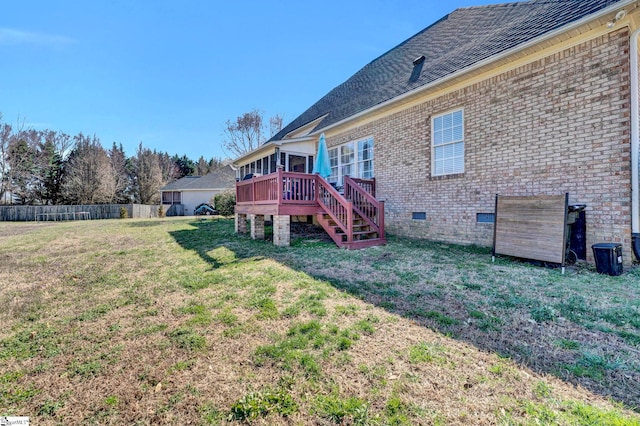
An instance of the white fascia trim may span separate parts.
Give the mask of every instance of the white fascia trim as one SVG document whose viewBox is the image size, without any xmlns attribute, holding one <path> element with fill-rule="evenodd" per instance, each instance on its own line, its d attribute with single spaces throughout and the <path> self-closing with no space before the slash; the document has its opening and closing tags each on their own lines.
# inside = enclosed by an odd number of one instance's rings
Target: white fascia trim
<svg viewBox="0 0 640 426">
<path fill-rule="evenodd" d="M 280 146 L 282 141 L 273 141 L 264 144 L 257 148 L 235 159 L 232 163 L 233 167 L 234 165 L 236 171 L 239 166 L 238 163 L 242 162 L 244 158 L 250 157 L 262 151 L 268 150 L 275 146 Z"/>
<path fill-rule="evenodd" d="M 255 149 L 247 153 L 233 161 L 234 171 L 238 168 L 243 159 L 253 156 L 263 151 L 267 151 L 274 147 L 279 147 L 284 145 L 298 142 L 302 142 L 315 141 L 315 136 L 304 136 L 304 137 L 282 140 L 273 141 L 266 143 Z"/>
<path fill-rule="evenodd" d="M 577 28 L 593 20 L 604 16 L 625 7 L 635 3 L 639 0 L 624 0 L 606 8 L 595 14 L 589 15 L 579 20 L 557 29 L 510 49 L 501 52 L 478 62 L 466 68 L 457 71 L 449 75 L 381 103 L 314 132 L 309 134 L 316 135 L 342 125 L 352 120 L 358 119 L 366 115 L 393 104 L 421 93 L 430 89 L 437 85 L 445 83 L 462 75 L 481 68 L 493 62 L 503 59 L 520 51 L 525 50 L 535 45 L 558 36 L 561 34 Z"/>
<path fill-rule="evenodd" d="M 298 139 L 306 137 L 311 133 L 312 128 L 314 128 L 318 125 L 319 125 L 321 121 L 325 119 L 329 114 L 325 114 L 313 120 L 312 120 L 306 124 L 302 125 L 297 128 L 292 130 L 285 135 L 284 136 L 281 140 L 285 140 L 290 137 L 291 134 L 301 131 L 300 129 L 304 129 L 306 127 L 310 127 L 310 131 L 303 136 L 301 136 L 298 138 L 292 138 L 294 139 Z"/>
<path fill-rule="evenodd" d="M 640 90 L 639 62 L 638 58 L 639 52 L 639 43 L 640 29 L 636 29 L 631 36 L 630 63 L 630 73 L 631 109 L 630 113 L 631 117 L 631 194 L 632 198 L 631 203 L 631 221 L 632 233 L 636 234 L 640 233 L 640 178 L 639 174 L 640 148 Z"/>
</svg>

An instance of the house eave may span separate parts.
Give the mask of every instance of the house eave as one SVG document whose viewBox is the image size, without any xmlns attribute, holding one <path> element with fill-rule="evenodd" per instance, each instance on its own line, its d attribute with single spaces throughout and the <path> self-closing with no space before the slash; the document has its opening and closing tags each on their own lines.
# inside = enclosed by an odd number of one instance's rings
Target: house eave
<svg viewBox="0 0 640 426">
<path fill-rule="evenodd" d="M 305 136 L 303 137 L 295 138 L 272 141 L 268 142 L 253 150 L 234 160 L 232 164 L 236 167 L 246 163 L 246 159 L 253 157 L 261 153 L 270 151 L 274 148 L 289 144 L 303 142 L 308 142 L 315 141 L 315 136 Z"/>
<path fill-rule="evenodd" d="M 327 126 L 314 130 L 308 134 L 316 137 L 323 132 L 327 132 L 378 111 L 384 110 L 393 106 L 410 100 L 441 85 L 445 85 L 462 77 L 467 74 L 480 70 L 494 63 L 497 63 L 509 57 L 532 48 L 537 45 L 551 40 L 561 35 L 577 29 L 593 21 L 601 19 L 607 15 L 626 7 L 638 3 L 638 0 L 623 0 L 596 13 L 584 17 L 576 21 L 528 41 L 510 49 L 505 50 L 448 75 L 378 104 Z"/>
<path fill-rule="evenodd" d="M 312 133 L 315 128 L 328 116 L 328 114 L 324 114 L 313 120 L 307 123 L 292 130 L 283 136 L 281 140 L 285 140 L 300 139 L 305 137 Z M 299 136 L 297 137 L 293 136 L 303 132 L 308 129 L 308 132 L 303 135 L 305 136 Z"/>
</svg>

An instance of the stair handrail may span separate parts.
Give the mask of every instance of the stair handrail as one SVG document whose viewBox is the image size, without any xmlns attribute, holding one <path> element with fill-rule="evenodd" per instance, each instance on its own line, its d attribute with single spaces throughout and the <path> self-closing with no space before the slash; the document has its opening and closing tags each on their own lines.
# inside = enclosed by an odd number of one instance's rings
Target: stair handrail
<svg viewBox="0 0 640 426">
<path fill-rule="evenodd" d="M 356 180 L 348 176 L 344 176 L 345 197 L 353 203 L 353 208 L 378 234 L 379 238 L 384 239 L 384 202 L 378 200 L 361 186 Z M 357 203 L 353 202 L 355 197 L 359 197 L 368 203 L 368 208 L 363 208 Z M 373 215 L 369 213 L 373 211 Z"/>
<path fill-rule="evenodd" d="M 345 198 L 328 182 L 322 176 L 316 175 L 316 182 L 318 189 L 316 192 L 316 200 L 318 204 L 331 218 L 336 224 L 347 236 L 347 243 L 353 242 L 353 203 Z M 338 206 L 345 212 L 343 214 L 335 208 Z M 329 197 L 328 200 L 324 197 Z"/>
<path fill-rule="evenodd" d="M 357 184 L 365 191 L 369 193 L 375 198 L 376 196 L 376 179 L 374 178 L 369 179 L 355 178 L 350 177 L 351 180 Z"/>
</svg>

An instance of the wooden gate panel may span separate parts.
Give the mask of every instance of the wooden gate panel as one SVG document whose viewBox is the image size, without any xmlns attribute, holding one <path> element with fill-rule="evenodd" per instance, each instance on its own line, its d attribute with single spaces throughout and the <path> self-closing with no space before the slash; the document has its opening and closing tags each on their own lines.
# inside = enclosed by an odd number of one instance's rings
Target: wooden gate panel
<svg viewBox="0 0 640 426">
<path fill-rule="evenodd" d="M 568 194 L 558 196 L 502 196 L 496 195 L 496 217 L 494 229 L 494 255 L 499 254 L 560 264 L 564 264 L 566 245 L 566 221 L 568 202 Z"/>
</svg>

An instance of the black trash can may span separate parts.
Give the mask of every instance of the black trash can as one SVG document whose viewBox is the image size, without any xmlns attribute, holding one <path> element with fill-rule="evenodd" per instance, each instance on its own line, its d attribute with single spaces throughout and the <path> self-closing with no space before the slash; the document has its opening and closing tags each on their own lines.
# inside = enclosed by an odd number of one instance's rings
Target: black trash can
<svg viewBox="0 0 640 426">
<path fill-rule="evenodd" d="M 621 275 L 623 271 L 622 245 L 618 243 L 600 243 L 592 245 L 596 265 L 597 273 L 606 274 L 613 276 Z"/>
<path fill-rule="evenodd" d="M 573 204 L 568 206 L 567 222 L 569 243 L 568 245 L 569 255 L 577 260 L 586 261 L 587 255 L 586 232 L 586 216 L 585 214 L 586 204 Z"/>
</svg>

